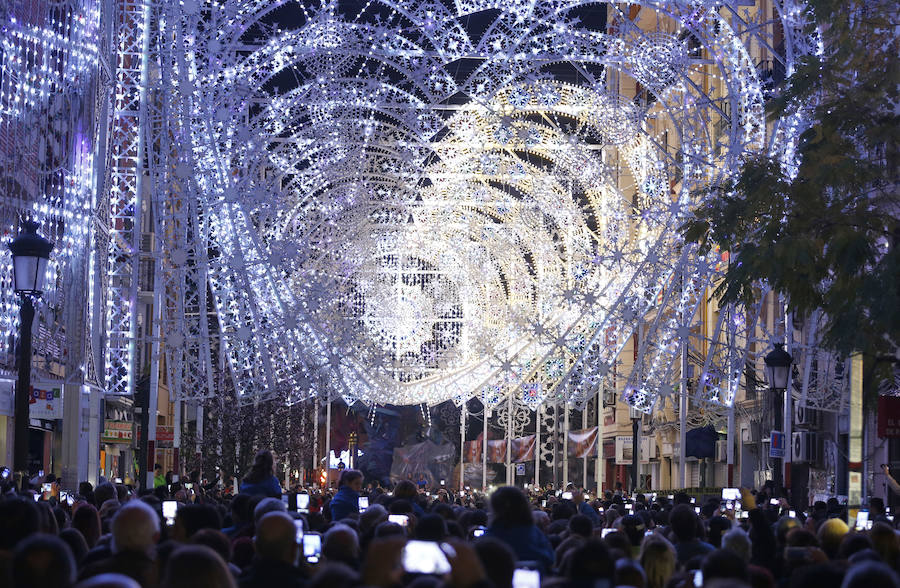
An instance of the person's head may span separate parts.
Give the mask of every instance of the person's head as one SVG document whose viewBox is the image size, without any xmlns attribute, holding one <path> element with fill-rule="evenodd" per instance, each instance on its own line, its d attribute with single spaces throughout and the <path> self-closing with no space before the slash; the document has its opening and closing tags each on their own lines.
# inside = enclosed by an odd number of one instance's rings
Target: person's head
<svg viewBox="0 0 900 588">
<path fill-rule="evenodd" d="M 154 474 L 157 475 L 162 475 L 162 469 L 163 469 L 161 465 L 157 463 L 154 467 Z"/>
<path fill-rule="evenodd" d="M 494 491 L 490 498 L 492 517 L 492 523 L 501 527 L 524 526 L 532 526 L 533 522 L 530 505 L 526 496 L 520 489 L 514 486 L 503 486 Z"/>
<path fill-rule="evenodd" d="M 849 570 L 844 578 L 841 588 L 856 588 L 895 587 L 900 586 L 900 578 L 890 567 L 883 563 L 868 561 L 852 566 Z"/>
<path fill-rule="evenodd" d="M 640 561 L 645 573 L 648 588 L 663 588 L 675 572 L 676 566 L 676 555 L 673 545 L 661 535 L 654 533 L 644 539 L 641 546 Z"/>
<path fill-rule="evenodd" d="M 189 545 L 177 548 L 169 557 L 161 585 L 170 588 L 236 588 L 236 584 L 232 575 L 226 564 L 218 554 L 208 547 L 201 545 Z"/>
<path fill-rule="evenodd" d="M 134 579 L 119 573 L 103 573 L 81 581 L 76 586 L 76 588 L 141 588 L 140 584 Z"/>
<path fill-rule="evenodd" d="M 887 524 L 880 522 L 875 522 L 869 533 L 869 537 L 872 543 L 873 548 L 879 555 L 883 561 L 889 564 L 900 561 L 900 543 L 894 530 Z"/>
<path fill-rule="evenodd" d="M 111 523 L 112 541 L 112 549 L 114 553 L 126 552 L 151 553 L 160 537 L 159 518 L 154 510 L 143 501 L 135 500 L 127 503 L 118 510 Z"/>
<path fill-rule="evenodd" d="M 587 516 L 579 514 L 572 517 L 569 521 L 568 527 L 570 534 L 578 535 L 586 538 L 591 536 L 593 531 L 593 526 L 590 519 Z"/>
<path fill-rule="evenodd" d="M 412 500 L 419 494 L 415 484 L 411 481 L 407 480 L 402 480 L 396 484 L 393 494 L 395 499 L 403 499 Z"/>
<path fill-rule="evenodd" d="M 749 563 L 752 549 L 752 544 L 748 534 L 739 527 L 735 527 L 726 532 L 723 536 L 721 542 L 722 549 L 729 551 L 739 556 L 745 563 Z"/>
<path fill-rule="evenodd" d="M 387 520 L 388 514 L 387 510 L 380 504 L 371 504 L 366 510 L 359 515 L 359 525 L 361 534 L 365 535 L 375 528 L 379 524 Z"/>
<path fill-rule="evenodd" d="M 637 562 L 627 558 L 619 559 L 615 564 L 615 570 L 614 577 L 616 586 L 625 586 L 641 588 L 646 585 L 646 575 L 641 565 Z"/>
<path fill-rule="evenodd" d="M 109 482 L 105 482 L 98 485 L 94 492 L 94 496 L 95 504 L 98 508 L 108 501 L 112 500 L 118 502 L 118 494 L 114 485 Z"/>
<path fill-rule="evenodd" d="M 679 504 L 672 509 L 669 517 L 669 521 L 672 532 L 676 540 L 682 542 L 690 541 L 696 538 L 698 517 L 692 507 L 688 504 Z"/>
<path fill-rule="evenodd" d="M 708 532 L 707 541 L 715 547 L 720 547 L 722 535 L 732 527 L 731 522 L 728 518 L 720 516 L 713 516 L 707 521 Z"/>
<path fill-rule="evenodd" d="M 227 562 L 231 560 L 232 556 L 232 548 L 230 540 L 223 532 L 213 529 L 201 529 L 191 538 L 191 542 L 196 545 L 204 545 L 210 548 L 222 557 L 223 560 Z"/>
<path fill-rule="evenodd" d="M 253 464 L 249 473 L 245 476 L 244 481 L 248 483 L 257 483 L 269 477 L 274 475 L 274 459 L 272 454 L 269 450 L 263 449 L 256 453 Z"/>
<path fill-rule="evenodd" d="M 41 525 L 41 513 L 33 500 L 25 500 L 17 498 L 0 501 L 0 550 L 12 551 L 24 538 L 39 532 Z"/>
<path fill-rule="evenodd" d="M 646 528 L 641 518 L 635 515 L 626 515 L 619 520 L 619 524 L 622 530 L 628 538 L 632 546 L 636 546 L 640 545 L 643 539 Z"/>
<path fill-rule="evenodd" d="M 497 539 L 490 537 L 482 537 L 475 541 L 474 549 L 485 570 L 486 575 L 496 588 L 511 588 L 515 566 L 516 556 L 507 544 Z"/>
<path fill-rule="evenodd" d="M 332 562 L 340 562 L 353 566 L 357 564 L 360 554 L 360 550 L 358 536 L 354 530 L 345 524 L 335 524 L 323 535 L 322 554 L 323 558 Z"/>
<path fill-rule="evenodd" d="M 854 554 L 862 550 L 872 549 L 873 545 L 868 536 L 858 533 L 848 533 L 842 540 L 838 552 L 838 559 L 845 560 L 849 559 Z"/>
<path fill-rule="evenodd" d="M 37 534 L 26 538 L 17 545 L 13 554 L 12 578 L 14 586 L 18 588 L 42 588 L 50 586 L 57 588 L 68 588 L 75 582 L 76 566 L 70 550 L 66 543 L 57 537 L 44 534 Z"/>
<path fill-rule="evenodd" d="M 436 514 L 426 514 L 417 521 L 416 528 L 416 538 L 420 540 L 429 541 L 443 541 L 447 535 L 447 526 L 444 518 Z"/>
<path fill-rule="evenodd" d="M 703 562 L 702 569 L 704 583 L 717 579 L 747 582 L 749 578 L 747 570 L 747 562 L 739 555 L 731 551 L 723 549 L 717 549 L 707 555 Z"/>
<path fill-rule="evenodd" d="M 296 529 L 293 519 L 284 512 L 270 512 L 261 517 L 256 526 L 254 541 L 256 552 L 261 559 L 293 564 L 297 554 Z"/>
<path fill-rule="evenodd" d="M 231 501 L 230 508 L 233 527 L 238 528 L 253 521 L 253 512 L 250 507 L 251 497 L 246 494 L 237 494 Z"/>
<path fill-rule="evenodd" d="M 601 540 L 589 539 L 571 551 L 568 555 L 564 572 L 568 579 L 593 581 L 602 579 L 613 580 L 614 564 L 607 548 Z"/>
<path fill-rule="evenodd" d="M 283 501 L 270 497 L 266 497 L 259 501 L 253 511 L 254 522 L 257 524 L 260 519 L 265 515 L 271 512 L 286 512 L 287 508 Z"/>
<path fill-rule="evenodd" d="M 340 474 L 338 482 L 338 488 L 346 486 L 357 492 L 362 492 L 363 475 L 360 471 L 353 469 L 345 469 Z"/>
<path fill-rule="evenodd" d="M 82 534 L 76 529 L 72 528 L 68 528 L 62 530 L 59 534 L 60 539 L 64 541 L 69 547 L 74 559 L 76 565 L 80 565 L 82 561 L 89 551 L 87 544 Z"/>
<path fill-rule="evenodd" d="M 182 506 L 177 510 L 173 529 L 172 538 L 180 542 L 186 542 L 192 538 L 195 533 L 202 529 L 220 529 L 222 523 L 221 516 L 216 508 L 210 505 L 204 504 L 188 504 Z"/>
<path fill-rule="evenodd" d="M 818 531 L 818 538 L 823 550 L 830 559 L 836 559 L 838 552 L 842 539 L 849 531 L 848 525 L 838 518 L 830 518 L 823 522 Z"/>
<path fill-rule="evenodd" d="M 359 575 L 355 570 L 344 564 L 337 562 L 324 562 L 305 586 L 308 588 L 354 588 L 360 585 L 360 581 Z"/>
<path fill-rule="evenodd" d="M 869 500 L 869 507 L 870 519 L 885 514 L 885 507 L 883 499 L 879 497 L 871 497 Z"/>
<path fill-rule="evenodd" d="M 90 550 L 94 547 L 102 534 L 101 522 L 98 510 L 92 505 L 87 503 L 82 503 L 77 506 L 73 513 L 71 526 L 81 532 Z"/>
</svg>

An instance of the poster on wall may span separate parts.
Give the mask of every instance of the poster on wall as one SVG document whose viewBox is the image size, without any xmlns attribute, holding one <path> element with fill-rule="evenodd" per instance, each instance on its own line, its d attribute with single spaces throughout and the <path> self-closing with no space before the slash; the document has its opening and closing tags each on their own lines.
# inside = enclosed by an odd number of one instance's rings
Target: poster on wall
<svg viewBox="0 0 900 588">
<path fill-rule="evenodd" d="M 29 400 L 30 408 L 30 417 L 35 419 L 52 420 L 63 419 L 62 382 L 56 381 L 46 380 L 44 381 L 36 381 L 32 386 Z"/>
</svg>

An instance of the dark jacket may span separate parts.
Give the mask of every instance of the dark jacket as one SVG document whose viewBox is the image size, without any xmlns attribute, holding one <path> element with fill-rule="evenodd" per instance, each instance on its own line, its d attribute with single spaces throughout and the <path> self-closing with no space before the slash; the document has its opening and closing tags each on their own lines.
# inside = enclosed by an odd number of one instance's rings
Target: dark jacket
<svg viewBox="0 0 900 588">
<path fill-rule="evenodd" d="M 268 497 L 278 498 L 282 498 L 282 490 L 279 481 L 274 475 L 271 475 L 257 483 L 242 482 L 240 486 L 240 493 L 251 495 L 260 495 Z"/>
<path fill-rule="evenodd" d="M 263 559 L 257 559 L 246 571 L 244 575 L 239 578 L 238 583 L 239 588 L 302 588 L 306 583 L 305 577 L 300 569 L 280 561 Z"/>
<path fill-rule="evenodd" d="M 508 527 L 492 525 L 485 531 L 484 536 L 489 536 L 500 540 L 507 544 L 516 555 L 518 561 L 536 561 L 541 565 L 545 573 L 552 569 L 554 562 L 554 551 L 550 542 L 541 530 L 534 525 L 520 525 Z"/>
<path fill-rule="evenodd" d="M 351 513 L 358 513 L 359 509 L 358 502 L 359 494 L 347 485 L 340 487 L 335 495 L 331 500 L 329 506 L 331 513 L 331 521 L 338 521 L 349 516 Z"/>
<path fill-rule="evenodd" d="M 145 554 L 137 552 L 123 551 L 95 562 L 84 568 L 79 576 L 79 581 L 106 573 L 115 573 L 122 574 L 131 578 L 138 582 L 142 588 L 156 588 L 159 584 L 159 569 L 156 561 Z"/>
</svg>

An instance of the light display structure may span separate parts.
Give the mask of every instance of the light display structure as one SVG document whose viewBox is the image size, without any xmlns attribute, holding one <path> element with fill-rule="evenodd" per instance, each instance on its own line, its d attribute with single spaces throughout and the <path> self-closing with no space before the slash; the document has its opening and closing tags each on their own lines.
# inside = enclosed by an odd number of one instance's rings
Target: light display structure
<svg viewBox="0 0 900 588">
<path fill-rule="evenodd" d="M 683 358 L 692 351 L 704 360 L 694 399 L 714 405 L 731 404 L 744 366 L 759 349 L 761 308 L 723 308 L 707 333 L 693 330 L 707 288 L 728 260 L 682 244 L 678 230 L 705 187 L 722 181 L 749 151 L 770 150 L 790 164 L 800 113 L 765 129 L 762 74 L 752 56 L 763 52 L 788 73 L 795 53 L 809 48 L 799 31 L 800 6 L 775 3 L 773 17 L 721 2 L 646 2 L 626 13 L 614 4 L 591 2 L 186 2 L 157 8 L 161 42 L 150 51 L 159 65 L 160 138 L 168 139 L 153 165 L 158 205 L 171 213 L 159 216 L 157 233 L 175 241 L 164 245 L 170 370 L 195 378 L 188 386 L 173 377 L 176 392 L 186 398 L 211 392 L 199 376 L 211 370 L 198 315 L 183 310 L 189 292 L 195 308 L 203 308 L 207 277 L 234 386 L 244 400 L 279 396 L 291 402 L 315 395 L 369 404 L 460 403 L 473 396 L 494 407 L 510 396 L 532 408 L 551 401 L 581 405 L 616 375 L 625 381 L 623 400 L 647 412 L 684 382 Z M 619 359 L 631 340 L 637 344 L 632 368 Z"/>
</svg>

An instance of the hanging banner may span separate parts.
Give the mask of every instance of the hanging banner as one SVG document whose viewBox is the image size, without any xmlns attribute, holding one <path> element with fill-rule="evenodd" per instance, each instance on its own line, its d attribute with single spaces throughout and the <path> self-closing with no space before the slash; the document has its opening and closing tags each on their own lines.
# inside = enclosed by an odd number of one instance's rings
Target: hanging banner
<svg viewBox="0 0 900 588">
<path fill-rule="evenodd" d="M 506 440 L 492 440 L 488 441 L 487 460 L 490 463 L 506 463 Z"/>
<path fill-rule="evenodd" d="M 464 457 L 464 461 L 467 463 L 481 463 L 482 459 L 482 440 L 477 440 L 473 441 L 465 442 Z"/>
<path fill-rule="evenodd" d="M 511 462 L 523 462 L 535 460 L 536 440 L 535 435 L 531 435 L 525 437 L 513 439 L 511 451 Z"/>
<path fill-rule="evenodd" d="M 877 434 L 879 438 L 893 438 L 900 437 L 900 397 L 894 396 L 881 395 L 878 397 L 877 420 Z"/>
<path fill-rule="evenodd" d="M 62 383 L 50 381 L 37 381 L 32 386 L 29 400 L 30 408 L 30 418 L 49 420 L 63 419 L 63 414 Z"/>
<path fill-rule="evenodd" d="M 587 457 L 596 456 L 596 452 L 598 433 L 598 427 L 568 432 L 568 453 L 569 457 L 583 458 Z"/>
</svg>

